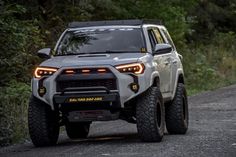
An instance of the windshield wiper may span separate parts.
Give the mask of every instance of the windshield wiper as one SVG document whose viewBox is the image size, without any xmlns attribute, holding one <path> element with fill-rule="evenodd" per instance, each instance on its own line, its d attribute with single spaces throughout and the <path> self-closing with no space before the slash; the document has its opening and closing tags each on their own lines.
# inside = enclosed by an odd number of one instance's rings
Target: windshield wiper
<svg viewBox="0 0 236 157">
<path fill-rule="evenodd" d="M 84 53 L 87 54 L 95 54 L 108 53 L 138 53 L 141 51 L 132 51 L 118 50 L 108 50 L 104 51 L 99 51 Z"/>
<path fill-rule="evenodd" d="M 73 55 L 79 55 L 77 53 L 69 52 L 68 53 L 58 54 L 56 54 L 56 56 L 60 56 Z"/>
<path fill-rule="evenodd" d="M 57 54 L 57 56 L 61 56 L 72 55 L 79 55 L 94 54 L 99 54 L 114 53 L 140 53 L 140 51 L 127 51 L 123 50 L 125 51 L 121 50 L 107 50 L 105 51 L 96 51 L 92 52 L 80 53 L 76 53 L 70 52 L 62 54 Z"/>
<path fill-rule="evenodd" d="M 137 51 L 127 51 L 123 50 L 125 51 L 121 50 L 123 51 L 119 50 L 106 50 L 106 53 L 130 53 L 139 52 Z"/>
</svg>

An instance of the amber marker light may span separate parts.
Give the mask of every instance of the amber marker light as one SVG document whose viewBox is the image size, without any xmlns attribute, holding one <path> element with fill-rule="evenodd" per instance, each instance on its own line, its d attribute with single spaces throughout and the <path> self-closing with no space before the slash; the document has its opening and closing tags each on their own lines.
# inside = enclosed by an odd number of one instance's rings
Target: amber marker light
<svg viewBox="0 0 236 157">
<path fill-rule="evenodd" d="M 43 76 L 49 76 L 56 72 L 58 70 L 55 68 L 51 68 L 41 67 L 37 67 L 34 72 L 34 76 L 37 78 L 41 78 Z"/>
<path fill-rule="evenodd" d="M 141 74 L 143 73 L 145 68 L 143 63 L 133 63 L 129 64 L 116 66 L 116 69 L 122 73 L 128 73 Z"/>
<path fill-rule="evenodd" d="M 65 73 L 68 74 L 75 74 L 75 70 L 66 70 Z"/>
<path fill-rule="evenodd" d="M 83 68 L 82 73 L 89 73 L 91 71 L 88 69 L 84 69 Z"/>
<path fill-rule="evenodd" d="M 97 71 L 101 73 L 105 73 L 106 71 L 106 69 L 100 68 L 102 69 L 97 69 Z"/>
</svg>

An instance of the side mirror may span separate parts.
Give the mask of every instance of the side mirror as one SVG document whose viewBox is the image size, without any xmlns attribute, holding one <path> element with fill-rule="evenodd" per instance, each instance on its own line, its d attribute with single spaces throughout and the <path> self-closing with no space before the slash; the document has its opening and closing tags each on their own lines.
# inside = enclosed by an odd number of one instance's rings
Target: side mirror
<svg viewBox="0 0 236 157">
<path fill-rule="evenodd" d="M 169 53 L 173 50 L 172 49 L 171 45 L 167 44 L 156 44 L 155 48 L 155 52 L 153 53 L 154 55 L 161 54 Z"/>
<path fill-rule="evenodd" d="M 48 59 L 51 58 L 50 55 L 51 49 L 49 48 L 42 48 L 44 49 L 40 49 L 37 53 L 37 54 L 40 58 L 44 58 Z"/>
</svg>

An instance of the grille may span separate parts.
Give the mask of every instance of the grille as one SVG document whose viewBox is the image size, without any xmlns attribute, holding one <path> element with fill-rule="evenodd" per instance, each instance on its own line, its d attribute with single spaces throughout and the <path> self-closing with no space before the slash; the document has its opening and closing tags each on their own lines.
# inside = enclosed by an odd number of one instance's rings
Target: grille
<svg viewBox="0 0 236 157">
<path fill-rule="evenodd" d="M 110 90 L 116 90 L 117 88 L 116 84 L 116 80 L 114 79 L 100 79 L 98 80 L 86 80 L 80 81 L 82 80 L 74 81 L 63 81 L 57 82 L 57 91 L 59 92 L 63 91 L 63 89 L 70 87 L 90 87 L 103 86 L 109 89 Z"/>
</svg>

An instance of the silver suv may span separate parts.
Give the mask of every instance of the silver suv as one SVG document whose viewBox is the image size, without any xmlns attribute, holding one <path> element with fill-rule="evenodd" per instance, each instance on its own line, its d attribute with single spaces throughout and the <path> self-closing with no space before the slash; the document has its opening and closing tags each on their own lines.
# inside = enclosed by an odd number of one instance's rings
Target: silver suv
<svg viewBox="0 0 236 157">
<path fill-rule="evenodd" d="M 124 20 L 120 21 L 108 21 L 76 22 L 70 23 L 68 28 L 63 32 L 52 52 L 49 48 L 42 49 L 37 52 L 39 56 L 47 59 L 38 66 L 35 71 L 32 80 L 32 95 L 30 99 L 29 106 L 28 120 L 30 136 L 34 145 L 39 146 L 51 145 L 56 144 L 58 139 L 60 126 L 65 126 L 68 137 L 72 139 L 79 138 L 86 138 L 89 132 L 89 127 L 93 121 L 107 121 L 121 119 L 137 124 L 138 133 L 142 141 L 161 141 L 164 133 L 165 127 L 170 134 L 185 134 L 188 127 L 188 105 L 186 92 L 184 84 L 184 77 L 183 68 L 181 62 L 182 56 L 177 53 L 175 46 L 166 28 L 159 23 L 153 21 L 135 20 Z"/>
</svg>

